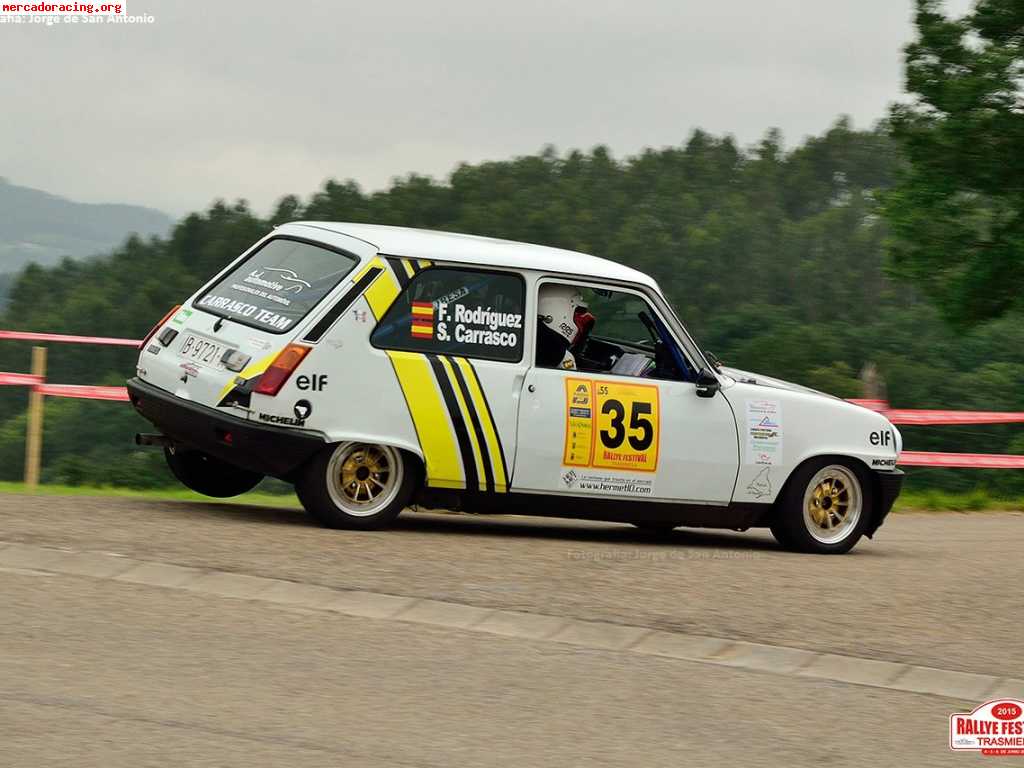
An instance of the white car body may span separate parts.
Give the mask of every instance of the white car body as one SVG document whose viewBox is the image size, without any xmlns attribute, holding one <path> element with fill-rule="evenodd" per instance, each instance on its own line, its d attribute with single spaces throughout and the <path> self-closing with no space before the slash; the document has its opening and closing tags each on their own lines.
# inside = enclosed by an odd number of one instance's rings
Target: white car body
<svg viewBox="0 0 1024 768">
<path fill-rule="evenodd" d="M 665 517 L 683 524 L 737 528 L 763 524 L 793 470 L 812 458 L 831 456 L 859 462 L 872 476 L 895 475 L 901 435 L 884 416 L 836 398 L 765 377 L 714 367 L 703 355 L 651 277 L 617 263 L 581 253 L 480 237 L 362 224 L 303 222 L 279 226 L 216 276 L 161 326 L 140 354 L 137 377 L 128 384 L 137 408 L 174 441 L 195 445 L 263 473 L 290 479 L 306 455 L 302 446 L 355 442 L 389 445 L 419 457 L 425 467 L 422 503 L 484 511 L 518 511 L 623 520 Z M 645 301 L 691 372 L 706 371 L 718 382 L 711 396 L 698 396 L 696 381 L 648 379 L 535 366 L 537 288 L 547 281 L 632 292 Z M 502 316 L 494 338 L 522 345 L 519 361 L 486 359 L 453 351 L 440 354 L 377 348 L 369 338 L 400 292 L 420 274 L 443 266 L 508 273 L 524 281 L 524 311 Z M 228 301 L 209 292 L 270 240 L 296 239 L 346 253 L 352 269 L 295 324 L 260 309 L 243 322 L 208 311 L 212 302 L 228 308 Z M 652 410 L 653 445 L 635 453 L 604 450 L 597 405 L 612 398 L 643 405 L 629 434 L 638 446 L 646 442 L 645 409 Z M 309 353 L 275 396 L 247 392 L 288 342 L 307 346 Z M 243 290 L 279 298 L 300 296 L 309 284 L 292 270 L 248 272 Z M 435 337 L 452 304 L 435 296 L 424 323 Z M 878 493 L 868 536 L 879 525 L 899 490 Z M 251 358 L 242 371 L 229 371 L 220 359 L 227 349 Z M 488 318 L 489 307 L 459 306 L 463 317 Z M 589 435 L 593 446 L 570 458 L 578 434 Z M 237 427 L 233 445 L 218 444 L 214 436 Z M 469 331 L 494 329 L 494 321 L 464 325 L 462 333 Z M 189 406 L 187 424 L 174 414 L 175 404 Z M 258 432 L 272 437 L 246 447 L 243 443 Z M 166 347 L 159 340 L 167 329 L 179 331 Z M 188 336 L 193 335 L 192 358 L 181 350 Z M 231 311 L 251 311 L 236 302 Z"/>
</svg>

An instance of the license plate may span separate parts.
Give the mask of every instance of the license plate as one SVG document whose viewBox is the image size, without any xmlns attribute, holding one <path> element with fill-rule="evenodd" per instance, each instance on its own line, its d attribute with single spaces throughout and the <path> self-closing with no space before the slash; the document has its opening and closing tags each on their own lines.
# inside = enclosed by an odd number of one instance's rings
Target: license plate
<svg viewBox="0 0 1024 768">
<path fill-rule="evenodd" d="M 227 347 L 222 344 L 195 334 L 186 334 L 179 351 L 179 356 L 196 363 L 217 368 L 221 367 L 221 360 Z"/>
</svg>

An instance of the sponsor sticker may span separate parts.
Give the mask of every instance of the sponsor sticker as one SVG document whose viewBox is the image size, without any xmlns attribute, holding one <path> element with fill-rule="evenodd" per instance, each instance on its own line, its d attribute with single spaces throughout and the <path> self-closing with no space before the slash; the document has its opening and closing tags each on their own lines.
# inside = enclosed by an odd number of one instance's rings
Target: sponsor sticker
<svg viewBox="0 0 1024 768">
<path fill-rule="evenodd" d="M 569 466 L 590 466 L 593 448 L 593 395 L 594 383 L 588 379 L 569 378 L 565 381 L 567 404 L 563 464 Z"/>
<path fill-rule="evenodd" d="M 201 306 L 251 320 L 279 331 L 287 330 L 293 324 L 293 319 L 272 311 L 258 307 L 257 305 L 235 300 L 228 297 L 209 294 L 203 297 L 199 302 Z M 232 288 L 238 289 L 239 285 L 231 285 Z"/>
<path fill-rule="evenodd" d="M 872 446 L 889 447 L 895 445 L 895 440 L 891 430 L 879 430 L 869 433 L 869 442 Z"/>
<path fill-rule="evenodd" d="M 1024 756 L 1024 701 L 1013 699 L 999 699 L 984 703 L 969 713 L 955 713 L 950 716 L 950 749 L 954 751 L 969 751 L 978 752 L 986 756 Z"/>
<path fill-rule="evenodd" d="M 760 465 L 777 465 L 783 461 L 783 434 L 781 404 L 777 400 L 761 400 L 747 400 L 746 405 L 746 448 L 747 452 L 746 463 Z"/>
<path fill-rule="evenodd" d="M 646 477 L 626 477 L 584 470 L 570 469 L 562 473 L 562 482 L 566 488 L 574 490 L 626 496 L 653 496 L 653 479 Z"/>
<path fill-rule="evenodd" d="M 296 402 L 293 407 L 293 416 L 287 416 L 276 414 L 257 413 L 257 418 L 261 421 L 269 424 L 302 427 L 313 412 L 312 404 L 308 400 L 302 399 Z"/>
<path fill-rule="evenodd" d="M 764 466 L 746 487 L 747 493 L 756 499 L 768 498 L 772 493 L 772 481 L 770 473 L 771 466 Z"/>
</svg>

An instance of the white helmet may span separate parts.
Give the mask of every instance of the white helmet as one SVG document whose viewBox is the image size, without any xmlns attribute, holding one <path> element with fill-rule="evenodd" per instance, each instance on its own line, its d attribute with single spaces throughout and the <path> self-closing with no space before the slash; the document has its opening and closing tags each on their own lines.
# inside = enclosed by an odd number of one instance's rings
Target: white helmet
<svg viewBox="0 0 1024 768">
<path fill-rule="evenodd" d="M 538 303 L 538 309 L 540 321 L 567 341 L 568 345 L 572 346 L 579 341 L 581 334 L 588 332 L 595 322 L 595 318 L 589 311 L 583 297 L 578 290 L 570 286 L 554 284 L 541 287 Z"/>
</svg>

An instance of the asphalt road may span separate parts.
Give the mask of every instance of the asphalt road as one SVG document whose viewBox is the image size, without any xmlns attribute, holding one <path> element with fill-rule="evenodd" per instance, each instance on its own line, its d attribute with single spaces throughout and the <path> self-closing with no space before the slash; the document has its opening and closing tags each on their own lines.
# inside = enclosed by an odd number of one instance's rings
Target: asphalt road
<svg viewBox="0 0 1024 768">
<path fill-rule="evenodd" d="M 947 751 L 948 715 L 979 702 L 568 644 L 330 612 L 10 566 L 0 573 L 0 765 L 437 765 L 955 765 L 971 758 Z M 445 515 L 408 515 L 390 532 L 334 532 L 312 526 L 300 512 L 230 505 L 140 502 L 134 500 L 0 496 L 0 540 L 330 587 L 623 625 L 1002 677 L 1024 678 L 1020 622 L 1024 599 L 1017 574 L 1024 549 L 1024 514 L 898 515 L 847 557 L 816 557 L 780 552 L 766 533 L 679 532 L 657 540 L 623 526 Z"/>
</svg>

